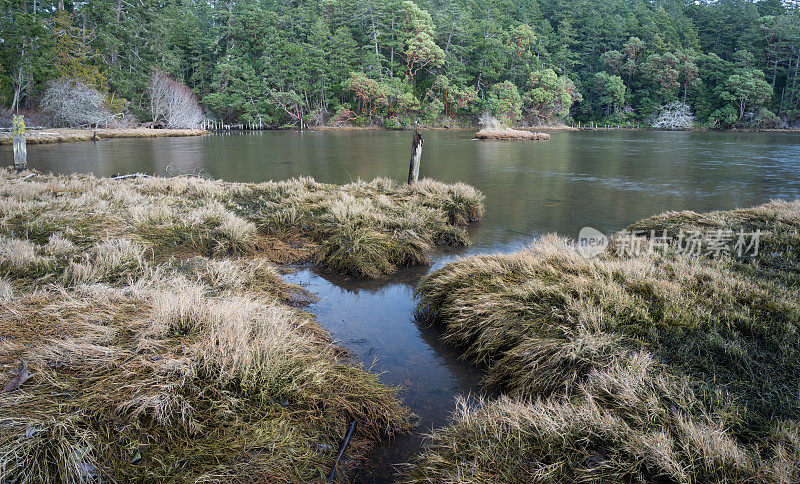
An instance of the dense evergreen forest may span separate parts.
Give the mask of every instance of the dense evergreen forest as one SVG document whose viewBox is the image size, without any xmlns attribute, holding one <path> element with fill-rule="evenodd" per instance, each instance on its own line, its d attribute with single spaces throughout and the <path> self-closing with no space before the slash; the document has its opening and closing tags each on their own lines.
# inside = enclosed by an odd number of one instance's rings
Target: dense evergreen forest
<svg viewBox="0 0 800 484">
<path fill-rule="evenodd" d="M 750 127 L 797 127 L 800 117 L 800 12 L 797 2 L 729 0 L 711 2 L 676 0 L 207 0 L 96 0 L 80 2 L 41 0 L 3 0 L 0 23 L 0 102 L 10 111 L 25 111 L 32 117 L 46 108 L 79 101 L 63 99 L 83 90 L 103 104 L 98 123 L 129 123 L 163 117 L 154 105 L 156 78 L 198 101 L 204 118 L 234 123 L 259 122 L 269 126 L 346 124 L 403 127 L 417 120 L 433 125 L 472 124 L 486 112 L 510 123 L 531 125 L 564 122 L 599 122 L 617 125 L 649 123 L 669 110 L 691 115 L 697 125 L 713 128 Z"/>
</svg>

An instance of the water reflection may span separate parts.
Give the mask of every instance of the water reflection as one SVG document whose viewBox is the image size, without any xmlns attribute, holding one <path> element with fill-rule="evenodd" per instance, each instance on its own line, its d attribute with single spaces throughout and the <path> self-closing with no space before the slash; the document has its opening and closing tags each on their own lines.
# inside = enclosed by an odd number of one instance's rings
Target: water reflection
<svg viewBox="0 0 800 484">
<path fill-rule="evenodd" d="M 337 343 L 348 348 L 368 368 L 380 374 L 380 381 L 391 386 L 401 386 L 400 396 L 418 417 L 418 428 L 413 432 L 381 445 L 375 451 L 372 464 L 362 469 L 356 477 L 358 481 L 381 482 L 390 481 L 397 470 L 392 465 L 409 461 L 419 450 L 423 433 L 444 425 L 457 395 L 466 397 L 482 393 L 479 372 L 459 359 L 457 352 L 440 344 L 440 329 L 415 322 L 413 318 L 415 303 L 413 299 L 413 287 L 422 275 L 431 268 L 426 267 L 404 268 L 390 279 L 367 281 L 346 277 L 316 268 L 303 268 L 284 277 L 290 282 L 302 285 L 321 298 L 309 308 L 323 325 L 330 330 Z"/>
</svg>

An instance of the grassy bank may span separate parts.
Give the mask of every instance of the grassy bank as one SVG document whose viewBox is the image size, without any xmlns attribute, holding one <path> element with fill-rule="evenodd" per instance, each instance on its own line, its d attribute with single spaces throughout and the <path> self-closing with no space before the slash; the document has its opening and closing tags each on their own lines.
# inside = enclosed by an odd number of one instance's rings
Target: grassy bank
<svg viewBox="0 0 800 484">
<path fill-rule="evenodd" d="M 31 144 L 38 144 L 83 141 L 96 141 L 101 139 L 120 138 L 148 138 L 194 136 L 208 134 L 208 131 L 200 129 L 165 129 L 131 128 L 108 129 L 102 128 L 94 130 L 88 129 L 50 128 L 42 130 L 28 130 L 26 134 L 26 143 Z M 10 132 L 0 133 L 0 145 L 11 145 L 13 140 Z"/>
<path fill-rule="evenodd" d="M 434 242 L 465 242 L 463 231 L 451 225 L 480 215 L 480 195 L 468 188 L 423 181 L 411 189 L 385 180 L 339 186 L 319 184 L 309 179 L 259 184 L 235 184 L 189 177 L 101 179 L 83 175 L 59 176 L 1 171 L 0 182 L 0 384 L 7 385 L 24 361 L 31 378 L 0 396 L 0 480 L 14 482 L 163 481 L 227 481 L 302 482 L 321 480 L 330 470 L 350 421 L 358 425 L 345 457 L 345 466 L 362 459 L 371 443 L 408 429 L 408 412 L 386 387 L 334 345 L 310 315 L 295 307 L 302 289 L 282 282 L 274 263 L 314 259 L 360 273 L 366 265 L 348 266 L 348 261 L 368 252 L 381 274 L 396 264 L 423 260 Z"/>
<path fill-rule="evenodd" d="M 444 325 L 446 341 L 486 368 L 486 379 L 504 392 L 503 398 L 475 406 L 462 406 L 451 426 L 436 433 L 426 453 L 409 468 L 408 481 L 442 480 L 446 481 L 667 482 L 796 482 L 800 477 L 800 291 L 796 274 L 800 247 L 800 202 L 775 202 L 750 209 L 704 214 L 689 212 L 669 213 L 636 223 L 631 229 L 678 234 L 681 229 L 762 230 L 760 256 L 752 258 L 682 256 L 674 250 L 631 256 L 617 255 L 619 240 L 597 259 L 581 258 L 570 240 L 547 235 L 524 250 L 512 254 L 471 257 L 451 263 L 424 279 L 418 288 L 423 315 Z"/>
</svg>

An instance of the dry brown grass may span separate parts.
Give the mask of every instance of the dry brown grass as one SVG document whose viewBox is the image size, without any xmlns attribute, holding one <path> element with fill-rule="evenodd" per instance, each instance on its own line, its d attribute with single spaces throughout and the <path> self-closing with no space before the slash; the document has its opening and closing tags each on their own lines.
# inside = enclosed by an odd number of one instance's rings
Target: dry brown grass
<svg viewBox="0 0 800 484">
<path fill-rule="evenodd" d="M 486 366 L 488 382 L 504 390 L 508 397 L 455 414 L 453 425 L 435 434 L 428 451 L 408 470 L 409 481 L 658 482 L 791 482 L 799 475 L 797 435 L 800 418 L 800 379 L 796 378 L 800 357 L 800 295 L 796 271 L 800 245 L 800 202 L 774 202 L 762 206 L 729 212 L 664 214 L 635 224 L 631 229 L 675 232 L 693 228 L 762 230 L 762 256 L 752 259 L 685 257 L 671 251 L 618 257 L 611 249 L 593 260 L 581 257 L 571 241 L 549 234 L 516 254 L 465 257 L 428 276 L 418 287 L 422 314 L 445 325 L 445 341 L 462 349 L 464 356 Z"/>
<path fill-rule="evenodd" d="M 92 285 L 66 289 L 55 286 L 17 297 L 0 308 L 0 331 L 4 336 L 0 369 L 7 375 L 20 357 L 29 363 L 33 376 L 16 392 L 1 394 L 0 477 L 16 482 L 87 482 L 91 480 L 276 480 L 302 482 L 318 479 L 330 468 L 340 439 L 351 419 L 362 425 L 349 457 L 360 459 L 371 441 L 405 430 L 407 413 L 393 397 L 393 390 L 378 385 L 377 378 L 342 358 L 310 316 L 287 307 L 268 293 L 250 290 L 231 292 L 184 276 L 161 274 L 137 280 L 135 285 Z M 254 288 L 264 281 L 244 281 Z"/>
<path fill-rule="evenodd" d="M 550 139 L 550 134 L 525 130 L 520 130 L 509 128 L 498 128 L 494 129 L 490 128 L 484 128 L 475 133 L 475 138 L 482 140 L 546 140 Z"/>
<path fill-rule="evenodd" d="M 411 187 L 380 178 L 371 182 L 359 181 L 341 186 L 322 184 L 306 178 L 256 184 L 235 184 L 192 177 L 165 178 L 99 179 L 85 175 L 57 176 L 39 174 L 29 179 L 3 171 L 0 176 L 4 198 L 0 200 L 0 233 L 44 245 L 55 234 L 84 249 L 108 236 L 125 237 L 138 242 L 159 257 L 198 253 L 211 256 L 264 254 L 275 262 L 314 261 L 339 271 L 370 277 L 378 277 L 393 272 L 397 266 L 429 263 L 428 255 L 435 245 L 466 245 L 468 241 L 463 226 L 483 216 L 483 196 L 471 187 L 461 184 L 448 185 L 424 179 Z M 64 258 L 49 256 L 48 261 L 55 262 Z"/>
<path fill-rule="evenodd" d="M 400 264 L 423 262 L 434 243 L 465 243 L 462 225 L 482 215 L 481 195 L 469 187 L 423 180 L 411 189 L 382 179 L 339 187 L 302 179 L 276 183 L 235 184 L 189 177 L 168 178 L 100 179 L 84 175 L 59 176 L 0 171 L 0 376 L 10 379 L 21 358 L 29 364 L 31 376 L 18 390 L 0 394 L 0 482 L 160 481 L 321 481 L 329 470 L 350 421 L 359 422 L 347 456 L 359 461 L 373 442 L 406 430 L 409 415 L 390 389 L 334 345 L 309 314 L 290 306 L 292 295 L 303 290 L 282 281 L 273 263 L 309 258 L 357 272 L 360 267 L 379 267 L 382 275 Z M 345 248 L 357 239 L 379 238 L 381 244 L 364 246 L 375 258 L 364 263 Z"/>
<path fill-rule="evenodd" d="M 96 141 L 101 139 L 122 138 L 145 138 L 168 137 L 197 136 L 210 133 L 206 130 L 198 129 L 160 129 L 138 128 L 100 128 L 95 130 L 90 129 L 50 128 L 43 130 L 29 130 L 26 135 L 26 143 L 31 144 L 56 143 L 82 141 Z M 0 145 L 12 145 L 11 133 L 0 133 Z"/>
</svg>

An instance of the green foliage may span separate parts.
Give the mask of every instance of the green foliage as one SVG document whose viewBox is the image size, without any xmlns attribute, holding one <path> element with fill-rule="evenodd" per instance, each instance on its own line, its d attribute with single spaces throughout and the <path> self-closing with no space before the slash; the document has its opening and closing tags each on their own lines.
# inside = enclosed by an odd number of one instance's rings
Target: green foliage
<svg viewBox="0 0 800 484">
<path fill-rule="evenodd" d="M 439 99 L 434 99 L 433 101 L 427 104 L 423 110 L 423 115 L 425 120 L 432 123 L 436 121 L 444 109 L 444 104 Z"/>
<path fill-rule="evenodd" d="M 147 82 L 153 67 L 159 67 L 191 87 L 213 115 L 228 122 L 262 121 L 269 125 L 340 122 L 377 123 L 397 116 L 413 118 L 439 109 L 426 104 L 441 101 L 443 117 L 473 117 L 490 98 L 495 84 L 511 83 L 526 97 L 524 114 L 532 121 L 548 118 L 587 120 L 646 119 L 665 104 L 679 100 L 689 105 L 701 124 L 720 127 L 775 124 L 762 108 L 774 113 L 780 126 L 800 122 L 800 10 L 774 1 L 739 0 L 727 2 L 674 3 L 536 0 L 518 5 L 497 0 L 457 1 L 449 3 L 388 0 L 349 3 L 342 0 L 310 0 L 302 4 L 217 0 L 209 2 L 166 0 L 67 2 L 63 11 L 52 1 L 1 0 L 0 17 L 0 101 L 13 108 L 35 108 L 47 81 L 66 73 L 118 98 L 132 100 L 128 108 L 141 117 L 148 114 Z M 388 99 L 372 95 L 368 100 L 351 89 L 350 73 L 378 83 Z M 571 80 L 575 109 L 570 109 L 561 87 L 552 85 L 552 71 L 558 79 Z M 736 121 L 728 122 L 726 105 L 736 106 Z M 293 93 L 289 104 L 281 93 Z"/>
<path fill-rule="evenodd" d="M 515 85 L 509 81 L 496 84 L 492 86 L 490 94 L 486 102 L 486 106 L 490 112 L 501 121 L 507 124 L 512 124 L 520 119 L 522 107 L 522 99 Z"/>
<path fill-rule="evenodd" d="M 736 72 L 727 78 L 725 85 L 726 90 L 721 93 L 720 97 L 725 100 L 729 100 L 735 105 L 738 110 L 738 116 L 737 120 L 741 121 L 746 113 L 760 108 L 772 97 L 772 91 L 771 87 L 764 79 L 764 73 L 760 70 L 749 68 L 736 69 Z"/>
<path fill-rule="evenodd" d="M 594 78 L 595 90 L 598 96 L 598 103 L 602 108 L 606 116 L 618 113 L 625 103 L 625 87 L 621 77 L 614 75 L 610 75 L 604 72 L 598 72 Z"/>
<path fill-rule="evenodd" d="M 528 89 L 523 98 L 526 112 L 530 113 L 534 121 L 544 121 L 554 117 L 565 118 L 569 116 L 570 105 L 582 98 L 569 78 L 559 76 L 551 69 L 532 72 L 528 84 Z"/>
</svg>

